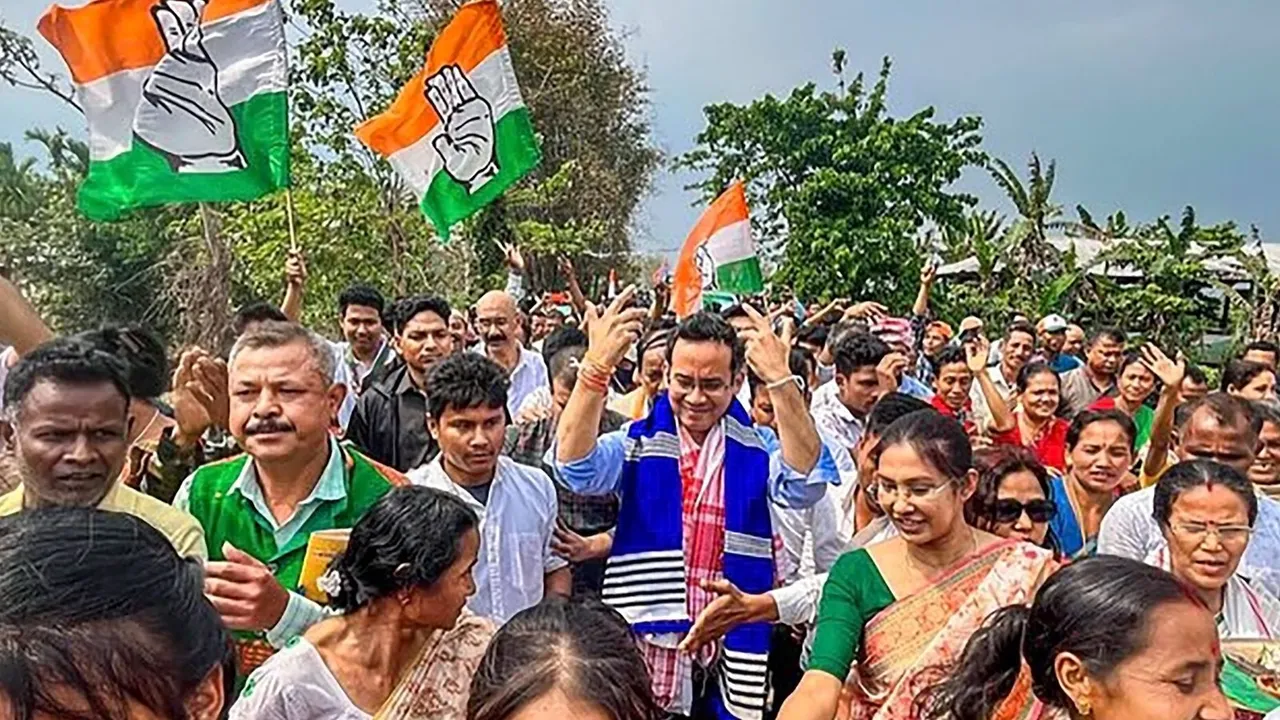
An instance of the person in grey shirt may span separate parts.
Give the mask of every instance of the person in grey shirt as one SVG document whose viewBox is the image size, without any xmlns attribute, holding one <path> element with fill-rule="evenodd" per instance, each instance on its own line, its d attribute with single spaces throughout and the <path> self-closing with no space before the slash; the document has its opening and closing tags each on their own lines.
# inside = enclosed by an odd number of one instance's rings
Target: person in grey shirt
<svg viewBox="0 0 1280 720">
<path fill-rule="evenodd" d="M 1087 344 L 1084 365 L 1061 375 L 1061 388 L 1062 402 L 1060 414 L 1069 420 L 1089 406 L 1114 385 L 1127 338 L 1120 330 L 1110 328 L 1096 331 Z"/>
</svg>

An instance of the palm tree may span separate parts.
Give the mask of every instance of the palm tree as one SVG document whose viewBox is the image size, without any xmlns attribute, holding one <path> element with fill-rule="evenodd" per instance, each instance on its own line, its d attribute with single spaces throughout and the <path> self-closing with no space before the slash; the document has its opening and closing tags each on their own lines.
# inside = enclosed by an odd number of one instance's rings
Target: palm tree
<svg viewBox="0 0 1280 720">
<path fill-rule="evenodd" d="M 1029 175 L 1025 184 L 1007 163 L 998 158 L 993 158 L 989 171 L 995 181 L 1007 195 L 1022 219 L 1015 232 L 1014 259 L 1020 266 L 1036 272 L 1050 272 L 1054 266 L 1057 252 L 1047 243 L 1047 230 L 1061 214 L 1061 208 L 1050 200 L 1056 173 L 1056 161 L 1050 160 L 1047 169 L 1043 168 L 1037 153 L 1032 151 L 1028 165 Z"/>
<path fill-rule="evenodd" d="M 17 162 L 10 143 L 0 143 L 0 217 L 24 217 L 34 210 L 39 201 L 40 191 L 38 185 L 38 179 L 35 173 L 35 160 L 30 157 Z"/>
<path fill-rule="evenodd" d="M 1123 211 L 1118 211 L 1108 216 L 1104 225 L 1099 225 L 1088 210 L 1081 205 L 1077 205 L 1076 210 L 1079 221 L 1061 220 L 1049 224 L 1049 228 L 1061 230 L 1071 235 L 1108 243 L 1132 237 L 1137 229 L 1128 225 L 1126 217 Z"/>
</svg>

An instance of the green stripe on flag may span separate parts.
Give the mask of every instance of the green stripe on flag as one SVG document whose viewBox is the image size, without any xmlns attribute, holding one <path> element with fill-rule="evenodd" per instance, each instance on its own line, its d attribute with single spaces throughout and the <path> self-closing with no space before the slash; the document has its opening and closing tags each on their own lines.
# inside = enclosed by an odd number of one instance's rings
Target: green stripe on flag
<svg viewBox="0 0 1280 720">
<path fill-rule="evenodd" d="M 757 257 L 749 257 L 744 259 L 730 263 L 717 266 L 716 271 L 716 289 L 741 294 L 751 294 L 763 291 L 763 277 Z"/>
<path fill-rule="evenodd" d="M 223 173 L 179 173 L 174 171 L 161 153 L 135 139 L 130 150 L 105 161 L 91 162 L 88 174 L 79 191 L 78 204 L 81 211 L 92 220 L 106 221 L 118 219 L 128 211 L 141 207 L 183 202 L 249 201 L 290 184 L 287 95 L 283 92 L 260 93 L 229 109 L 235 119 L 241 150 L 247 162 L 247 168 Z"/>
<path fill-rule="evenodd" d="M 541 159 L 528 108 L 520 107 L 507 113 L 495 123 L 495 153 L 499 172 L 473 194 L 442 170 L 435 175 L 421 201 L 421 209 L 431 221 L 440 237 L 447 240 L 452 225 L 468 217 L 496 199 L 507 189 L 535 167 Z"/>
</svg>

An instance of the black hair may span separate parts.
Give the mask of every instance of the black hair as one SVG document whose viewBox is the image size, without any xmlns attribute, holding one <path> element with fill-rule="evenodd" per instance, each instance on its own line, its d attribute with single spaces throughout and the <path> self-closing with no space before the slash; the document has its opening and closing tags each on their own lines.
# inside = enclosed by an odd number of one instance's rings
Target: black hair
<svg viewBox="0 0 1280 720">
<path fill-rule="evenodd" d="M 1074 711 L 1074 705 L 1059 683 L 1053 663 L 1066 652 L 1080 658 L 1090 676 L 1104 680 L 1122 663 L 1144 649 L 1148 641 L 1148 626 L 1155 610 L 1177 602 L 1195 603 L 1184 587 L 1167 571 L 1132 559 L 1103 555 L 1074 562 L 1053 573 L 1038 591 L 1030 607 L 1016 603 L 993 612 L 969 640 L 947 679 L 921 692 L 916 701 L 920 716 L 934 720 L 988 720 L 1011 691 L 1025 661 L 1030 670 L 1033 692 L 1042 702 L 1061 710 Z"/>
<path fill-rule="evenodd" d="M 1227 363 L 1222 372 L 1220 386 L 1220 390 L 1225 392 L 1231 387 L 1242 389 L 1256 377 L 1267 371 L 1275 375 L 1276 371 L 1266 364 L 1244 360 L 1232 360 Z"/>
<path fill-rule="evenodd" d="M 339 317 L 345 317 L 347 308 L 353 305 L 375 309 L 381 317 L 385 310 L 385 301 L 383 295 L 375 288 L 366 284 L 353 284 L 344 289 L 339 296 L 338 302 L 339 306 Z"/>
<path fill-rule="evenodd" d="M 1024 471 L 1033 475 L 1046 499 L 1052 500 L 1053 495 L 1049 479 L 1049 473 L 1033 452 L 1024 447 L 1000 444 L 990 449 L 974 452 L 974 464 L 980 473 L 974 494 L 966 502 L 964 510 L 967 524 L 989 532 L 994 528 L 999 489 L 1005 479 L 1011 474 Z M 1057 542 L 1051 527 L 1045 539 L 1045 547 L 1058 552 Z"/>
<path fill-rule="evenodd" d="M 1130 350 L 1124 353 L 1117 368 L 1117 378 L 1123 373 L 1125 369 L 1131 365 L 1137 364 L 1142 366 L 1150 374 L 1158 380 L 1158 377 L 1150 369 L 1137 351 Z"/>
<path fill-rule="evenodd" d="M 836 370 L 838 374 L 848 377 L 861 368 L 878 366 L 883 358 L 890 353 L 890 347 L 879 338 L 867 332 L 861 331 L 852 331 L 839 338 L 833 350 Z"/>
<path fill-rule="evenodd" d="M 128 369 L 119 358 L 90 343 L 73 337 L 54 339 L 39 346 L 19 359 L 18 363 L 10 370 L 4 385 L 4 406 L 15 413 L 37 383 L 44 381 L 72 384 L 111 384 L 123 398 L 126 410 L 132 396 L 127 377 Z"/>
<path fill-rule="evenodd" d="M 1280 347 L 1275 342 L 1260 339 L 1249 342 L 1245 347 L 1242 354 L 1252 351 L 1256 351 L 1274 354 L 1280 357 Z"/>
<path fill-rule="evenodd" d="M 1234 468 L 1211 460 L 1196 459 L 1177 463 L 1167 470 L 1160 478 L 1155 486 L 1152 517 L 1163 527 L 1168 527 L 1174 503 L 1186 491 L 1203 486 L 1221 485 L 1237 494 L 1246 506 L 1249 526 L 1253 527 L 1258 515 L 1258 502 L 1253 485 L 1244 475 Z"/>
<path fill-rule="evenodd" d="M 553 596 L 516 614 L 496 633 L 472 679 L 466 715 L 467 720 L 507 720 L 531 702 L 557 689 L 570 698 L 598 707 L 605 716 L 619 720 L 660 720 L 666 716 L 652 694 L 649 673 L 625 618 L 595 599 L 566 599 Z"/>
<path fill-rule="evenodd" d="M 935 369 L 940 373 L 942 367 L 946 365 L 959 363 L 966 366 L 966 371 L 968 359 L 965 348 L 961 345 L 946 345 L 933 361 Z"/>
<path fill-rule="evenodd" d="M 792 347 L 788 354 L 788 365 L 790 374 L 801 378 L 802 386 L 802 394 L 809 391 L 808 384 L 808 375 L 810 368 L 808 356 L 804 350 Z M 748 382 L 753 395 L 763 382 L 752 370 L 748 369 Z"/>
<path fill-rule="evenodd" d="M 874 459 L 878 466 L 883 450 L 898 444 L 907 444 L 926 462 L 945 477 L 954 482 L 961 481 L 973 465 L 973 455 L 970 441 L 962 426 L 957 421 L 931 409 L 906 415 L 891 423 L 884 432 L 874 453 Z"/>
<path fill-rule="evenodd" d="M 1042 374 L 1047 374 L 1051 375 L 1055 378 L 1055 382 L 1061 387 L 1061 379 L 1056 371 L 1047 363 L 1038 361 L 1034 361 L 1026 364 L 1020 369 L 1016 379 L 1016 386 L 1019 392 L 1025 392 L 1029 383 L 1032 378 Z"/>
<path fill-rule="evenodd" d="M 257 301 L 245 305 L 235 312 L 231 324 L 233 333 L 237 336 L 243 334 L 248 326 L 252 324 L 266 321 L 281 322 L 289 322 L 288 317 L 275 305 L 267 302 Z"/>
<path fill-rule="evenodd" d="M 736 375 L 743 368 L 745 361 L 745 346 L 731 325 L 721 315 L 703 311 L 690 316 L 679 323 L 670 337 L 666 349 L 666 359 L 669 367 L 671 365 L 675 346 L 679 341 L 694 342 L 715 342 L 729 347 L 731 351 L 731 375 Z"/>
<path fill-rule="evenodd" d="M 1037 337 L 1036 327 L 1027 320 L 1016 320 L 1006 327 L 1005 337 L 1007 338 L 1017 331 L 1031 336 L 1033 343 Z"/>
<path fill-rule="evenodd" d="M 221 668 L 227 705 L 234 699 L 235 655 L 228 632 L 203 592 L 203 572 L 199 561 L 180 558 L 168 540 L 145 521 L 129 514 L 68 507 L 30 510 L 0 518 L 0 695 L 11 719 L 28 720 L 38 715 L 73 720 L 125 720 L 133 715 L 129 706 L 134 702 L 165 718 L 186 718 L 185 701 L 216 668 Z"/>
<path fill-rule="evenodd" d="M 1094 331 L 1092 335 L 1088 338 L 1087 348 L 1091 348 L 1106 339 L 1123 347 L 1127 342 L 1127 337 L 1124 332 L 1116 328 L 1103 328 Z"/>
<path fill-rule="evenodd" d="M 131 397 L 153 400 L 163 395 L 169 390 L 169 366 L 164 345 L 154 332 L 139 325 L 112 326 L 79 333 L 71 337 L 88 343 L 118 358 L 124 364 Z"/>
<path fill-rule="evenodd" d="M 409 485 L 392 489 L 373 504 L 353 527 L 346 550 L 331 562 L 330 569 L 340 581 L 340 591 L 331 597 L 331 606 L 343 612 L 354 611 L 373 601 L 405 588 L 429 588 L 459 559 L 465 534 L 478 526 L 479 520 L 474 511 L 454 495 L 429 488 Z"/>
<path fill-rule="evenodd" d="M 865 422 L 864 433 L 874 437 L 882 436 L 887 428 L 899 419 L 907 415 L 924 410 L 934 410 L 930 404 L 915 397 L 899 392 L 892 392 L 884 395 L 873 405 L 866 418 Z"/>
<path fill-rule="evenodd" d="M 587 335 L 578 326 L 567 324 L 555 329 L 543 339 L 542 354 L 544 362 L 549 366 L 552 358 L 561 350 L 570 347 L 586 347 L 590 343 Z"/>
<path fill-rule="evenodd" d="M 1186 365 L 1185 376 L 1197 384 L 1203 384 L 1207 385 L 1208 378 L 1203 368 L 1198 365 L 1189 363 Z"/>
<path fill-rule="evenodd" d="M 1066 437 L 1066 447 L 1068 451 L 1073 450 L 1078 443 L 1081 435 L 1087 426 L 1101 422 L 1113 422 L 1119 425 L 1127 436 L 1130 452 L 1133 452 L 1136 438 L 1136 427 L 1131 417 L 1120 410 L 1114 409 L 1104 410 L 1085 410 L 1076 415 L 1069 427 Z"/>
<path fill-rule="evenodd" d="M 585 355 L 587 348 L 583 345 L 562 347 L 547 361 L 549 382 L 554 383 L 558 381 L 572 388 L 576 382 L 579 367 L 578 363 Z"/>
<path fill-rule="evenodd" d="M 749 317 L 745 306 L 749 303 L 743 302 L 738 302 L 728 306 L 721 310 L 719 315 L 726 320 L 741 317 Z"/>
<path fill-rule="evenodd" d="M 1223 392 L 1211 392 L 1196 400 L 1179 406 L 1175 415 L 1175 425 L 1181 430 L 1191 419 L 1196 414 L 1202 410 L 1209 412 L 1219 424 L 1231 427 L 1246 427 L 1255 442 L 1262 427 L 1262 417 L 1254 411 L 1257 404 Z"/>
<path fill-rule="evenodd" d="M 492 408 L 505 408 L 507 401 L 510 382 L 505 371 L 493 361 L 477 353 L 463 352 L 448 357 L 436 364 L 428 373 L 426 391 L 429 416 L 438 420 L 442 418 L 448 408 L 459 410 L 480 406 Z"/>
<path fill-rule="evenodd" d="M 1270 423 L 1274 425 L 1280 425 L 1280 402 L 1272 400 L 1266 401 L 1252 401 L 1250 404 L 1251 413 L 1258 419 L 1259 429 L 1259 433 L 1261 430 L 1261 426 Z"/>
<path fill-rule="evenodd" d="M 388 316 L 393 334 L 400 335 L 409 321 L 419 314 L 425 312 L 431 312 L 439 316 L 447 328 L 451 314 L 451 308 L 447 300 L 437 296 L 418 295 L 402 299 L 393 304 Z"/>
<path fill-rule="evenodd" d="M 820 348 L 825 346 L 830 332 L 829 327 L 824 324 L 812 324 L 802 326 L 797 333 L 795 337 L 796 342 L 815 346 Z"/>
</svg>

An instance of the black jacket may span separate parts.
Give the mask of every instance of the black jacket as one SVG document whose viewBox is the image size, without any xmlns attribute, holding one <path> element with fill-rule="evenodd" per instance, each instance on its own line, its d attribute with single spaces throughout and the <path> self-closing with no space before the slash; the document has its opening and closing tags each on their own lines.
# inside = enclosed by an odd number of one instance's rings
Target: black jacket
<svg viewBox="0 0 1280 720">
<path fill-rule="evenodd" d="M 406 472 L 433 459 L 438 452 L 438 447 L 426 426 L 427 411 L 425 395 L 413 385 L 406 366 L 401 364 L 380 381 L 369 386 L 360 396 L 347 428 L 346 437 L 372 459 L 401 471 Z"/>
</svg>

